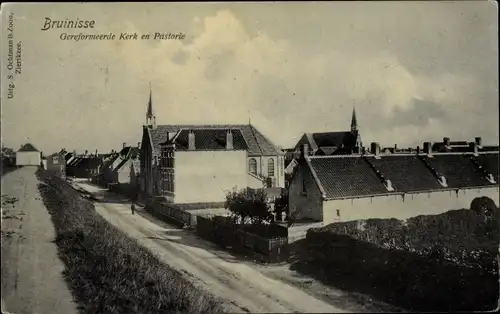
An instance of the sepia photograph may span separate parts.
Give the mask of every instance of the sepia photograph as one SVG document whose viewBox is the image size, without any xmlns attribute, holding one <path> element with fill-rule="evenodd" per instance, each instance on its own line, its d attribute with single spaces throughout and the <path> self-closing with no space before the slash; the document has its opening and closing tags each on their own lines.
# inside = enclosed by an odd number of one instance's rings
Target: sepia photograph
<svg viewBox="0 0 500 314">
<path fill-rule="evenodd" d="M 1 311 L 10 314 L 242 313 L 366 313 L 493 312 L 500 310 L 499 108 L 498 3 L 486 0 L 456 1 L 401 1 L 195 2 L 1 3 L 1 26 Z"/>
</svg>

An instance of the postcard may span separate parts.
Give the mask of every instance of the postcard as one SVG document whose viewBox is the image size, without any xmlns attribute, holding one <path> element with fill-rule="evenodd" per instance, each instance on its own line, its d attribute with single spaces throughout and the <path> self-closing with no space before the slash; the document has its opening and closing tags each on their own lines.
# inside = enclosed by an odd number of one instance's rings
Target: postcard
<svg viewBox="0 0 500 314">
<path fill-rule="evenodd" d="M 1 9 L 2 283 L 2 313 L 203 313 L 236 312 L 261 313 L 461 311 L 493 311 L 499 307 L 499 183 L 498 3 L 491 1 L 357 1 L 305 2 L 3 3 Z"/>
</svg>

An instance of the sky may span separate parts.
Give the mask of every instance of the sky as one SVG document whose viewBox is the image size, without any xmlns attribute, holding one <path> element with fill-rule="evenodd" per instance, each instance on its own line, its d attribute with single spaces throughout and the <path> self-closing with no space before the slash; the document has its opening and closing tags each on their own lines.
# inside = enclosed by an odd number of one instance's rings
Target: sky
<svg viewBox="0 0 500 314">
<path fill-rule="evenodd" d="M 108 151 L 121 148 L 123 142 L 136 145 L 141 139 L 151 84 L 153 106 L 158 124 L 252 124 L 280 147 L 292 147 L 304 132 L 349 131 L 352 111 L 355 106 L 361 137 L 366 146 L 375 141 L 384 146 L 415 147 L 425 141 L 439 141 L 446 137 L 457 140 L 470 140 L 481 135 L 485 144 L 499 144 L 498 56 L 498 9 L 495 3 L 487 1 L 428 2 L 408 1 L 360 2 L 275 3 L 109 3 L 13 4 L 2 6 L 2 42 L 6 40 L 6 18 L 10 12 L 14 12 L 14 48 L 20 40 L 22 47 L 22 74 L 14 76 L 15 92 L 13 99 L 7 98 L 7 45 L 2 45 L 2 91 L 1 118 L 2 144 L 17 149 L 28 141 L 48 155 L 63 148 L 70 150 Z M 115 34 L 118 38 L 121 32 L 144 34 L 149 33 L 184 33 L 184 40 L 149 40 L 69 41 L 60 39 L 60 34 Z M 59 29 L 41 30 L 46 17 L 55 20 L 95 20 L 94 29 Z"/>
</svg>

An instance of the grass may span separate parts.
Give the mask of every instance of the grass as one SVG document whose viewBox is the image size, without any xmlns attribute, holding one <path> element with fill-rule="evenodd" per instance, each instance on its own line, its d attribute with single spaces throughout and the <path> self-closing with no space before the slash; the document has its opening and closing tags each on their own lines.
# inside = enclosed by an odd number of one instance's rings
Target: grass
<svg viewBox="0 0 500 314">
<path fill-rule="evenodd" d="M 39 187 L 44 202 L 52 218 L 56 231 L 56 242 L 60 257 L 65 265 L 64 275 L 82 313 L 207 313 L 222 312 L 221 304 L 210 295 L 196 288 L 178 272 L 164 264 L 152 253 L 111 225 L 96 213 L 92 203 L 84 199 L 75 191 L 60 179 L 49 176 L 41 170 L 37 174 L 42 182 Z"/>
</svg>

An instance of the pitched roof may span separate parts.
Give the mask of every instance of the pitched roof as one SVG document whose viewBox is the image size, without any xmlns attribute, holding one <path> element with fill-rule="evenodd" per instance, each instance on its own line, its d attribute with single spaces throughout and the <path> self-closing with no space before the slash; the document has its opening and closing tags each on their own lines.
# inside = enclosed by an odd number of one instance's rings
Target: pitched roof
<svg viewBox="0 0 500 314">
<path fill-rule="evenodd" d="M 379 159 L 372 157 L 367 157 L 370 162 L 381 172 L 386 179 L 390 180 L 395 191 L 406 192 L 411 192 L 433 190 L 441 189 L 443 188 L 439 183 L 434 175 L 429 170 L 418 156 L 413 154 L 411 155 L 393 155 L 383 156 Z"/>
<path fill-rule="evenodd" d="M 451 189 L 498 185 L 498 183 L 491 183 L 487 178 L 487 174 L 492 174 L 495 178 L 499 178 L 498 170 L 499 153 L 480 153 L 476 156 L 470 153 L 466 154 L 448 153 L 435 154 L 431 157 L 424 155 L 406 154 L 394 154 L 377 157 L 371 156 L 311 156 L 307 158 L 307 164 L 321 189 L 327 199 L 370 196 L 388 194 Z M 440 186 L 437 175 L 443 175 L 447 182 L 447 187 Z M 383 183 L 384 180 L 390 180 L 394 190 L 389 192 Z M 434 174 L 430 168 L 435 169 Z"/>
<path fill-rule="evenodd" d="M 340 132 L 332 132 L 310 133 L 305 133 L 299 141 L 297 145 L 306 141 L 312 150 L 316 155 L 330 155 L 347 154 L 351 153 L 351 149 L 356 145 L 357 135 L 355 132 L 347 131 L 342 131 Z"/>
<path fill-rule="evenodd" d="M 227 129 L 195 129 L 193 131 L 195 138 L 195 150 L 226 150 L 227 133 Z M 190 130 L 182 129 L 174 139 L 169 142 L 175 143 L 178 150 L 188 150 L 188 138 Z M 238 128 L 231 130 L 233 138 L 233 146 L 234 150 L 247 150 L 248 147 L 242 134 Z"/>
<path fill-rule="evenodd" d="M 329 147 L 335 146 L 340 149 L 343 146 L 352 146 L 355 144 L 356 138 L 351 131 L 347 132 L 331 132 L 317 133 L 313 133 L 312 136 L 315 142 L 318 147 L 326 146 Z"/>
<path fill-rule="evenodd" d="M 499 154 L 497 153 L 486 153 L 484 154 L 480 154 L 476 157 L 480 165 L 481 165 L 490 173 L 496 178 L 498 179 L 499 177 Z"/>
<path fill-rule="evenodd" d="M 336 157 L 309 157 L 310 165 L 324 191 L 326 198 L 330 198 L 353 197 L 367 195 L 376 195 L 388 192 L 380 180 L 369 166 L 367 162 L 358 156 L 348 156 Z"/>
<path fill-rule="evenodd" d="M 245 140 L 248 147 L 248 155 L 276 155 L 281 154 L 280 150 L 269 140 L 252 125 L 227 125 L 159 125 L 153 129 L 147 128 L 150 134 L 150 138 L 153 144 L 154 153 L 159 155 L 160 149 L 160 144 L 169 140 L 168 133 L 175 134 L 182 129 L 239 129 Z"/>
<path fill-rule="evenodd" d="M 491 183 L 487 180 L 485 176 L 469 158 L 462 154 L 435 154 L 432 158 L 424 157 L 428 160 L 430 164 L 437 172 L 445 177 L 449 188 L 458 188 L 482 186 L 491 185 Z"/>
<path fill-rule="evenodd" d="M 18 152 L 39 152 L 39 150 L 34 147 L 31 143 L 25 143 L 27 144 L 22 145 Z"/>
</svg>

